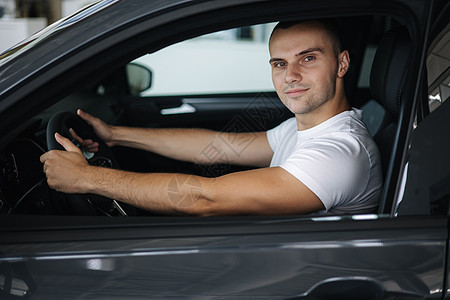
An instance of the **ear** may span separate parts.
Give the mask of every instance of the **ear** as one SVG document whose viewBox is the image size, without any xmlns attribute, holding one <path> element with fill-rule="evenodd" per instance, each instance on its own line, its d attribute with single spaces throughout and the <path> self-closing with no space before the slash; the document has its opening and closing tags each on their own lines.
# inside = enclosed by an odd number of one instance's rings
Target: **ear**
<svg viewBox="0 0 450 300">
<path fill-rule="evenodd" d="M 347 50 L 345 50 L 339 54 L 338 58 L 339 66 L 337 76 L 340 78 L 344 77 L 348 70 L 350 65 L 350 59 L 349 54 Z"/>
</svg>

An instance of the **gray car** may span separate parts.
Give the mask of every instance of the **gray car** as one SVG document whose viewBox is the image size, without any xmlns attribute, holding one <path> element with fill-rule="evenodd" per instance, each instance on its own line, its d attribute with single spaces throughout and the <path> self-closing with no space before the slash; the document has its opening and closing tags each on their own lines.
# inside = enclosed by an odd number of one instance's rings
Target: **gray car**
<svg viewBox="0 0 450 300">
<path fill-rule="evenodd" d="M 106 0 L 92 5 L 65 19 L 59 21 L 0 55 L 0 299 L 382 299 L 450 299 L 449 282 L 450 114 L 449 88 L 450 78 L 449 20 L 450 6 L 446 0 L 319 0 L 315 1 L 293 0 L 186 1 Z M 75 109 L 81 108 L 112 124 L 147 127 L 198 127 L 237 132 L 268 130 L 291 116 L 272 89 L 256 90 L 233 89 L 232 77 L 228 87 L 212 90 L 184 91 L 177 88 L 158 93 L 150 92 L 164 82 L 163 69 L 177 70 L 157 67 L 162 59 L 151 59 L 163 51 L 172 51 L 180 42 L 204 46 L 200 57 L 184 56 L 176 64 L 191 63 L 209 65 L 207 58 L 221 60 L 218 49 L 231 53 L 235 46 L 252 47 L 266 39 L 273 23 L 282 20 L 318 18 L 336 18 L 346 47 L 351 53 L 351 68 L 346 77 L 346 92 L 351 104 L 364 110 L 364 121 L 381 150 L 385 182 L 379 209 L 375 214 L 348 215 L 233 216 L 225 217 L 168 217 L 130 207 L 96 195 L 66 195 L 48 188 L 39 158 L 45 151 L 58 148 L 50 133 L 57 131 L 68 136 L 67 129 L 76 126 L 78 132 L 95 139 L 89 127 L 74 116 Z M 202 166 L 173 160 L 139 150 L 102 145 L 98 153 L 85 155 L 91 164 L 142 172 L 182 172 L 212 177 L 249 168 L 231 165 Z M 234 64 L 238 72 L 251 72 L 242 59 L 236 57 L 224 65 Z M 174 62 L 181 54 L 164 57 L 163 66 Z M 202 73 L 211 78 L 221 71 L 215 67 Z M 239 152 L 249 141 L 231 141 Z M 173 78 L 172 86 L 180 88 L 182 78 Z M 224 46 L 206 48 L 205 40 Z M 271 74 L 249 73 L 244 78 Z M 205 149 L 205 155 L 218 155 L 211 149 Z M 191 66 L 193 79 L 200 77 Z M 168 191 L 176 195 L 175 185 Z"/>
</svg>

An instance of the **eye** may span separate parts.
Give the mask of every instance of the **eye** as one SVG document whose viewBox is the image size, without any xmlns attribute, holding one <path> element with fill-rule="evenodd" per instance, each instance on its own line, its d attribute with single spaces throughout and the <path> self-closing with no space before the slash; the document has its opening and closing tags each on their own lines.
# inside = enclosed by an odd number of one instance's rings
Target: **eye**
<svg viewBox="0 0 450 300">
<path fill-rule="evenodd" d="M 315 60 L 315 56 L 309 55 L 310 56 L 306 56 L 304 59 L 304 61 L 309 62 Z"/>
<path fill-rule="evenodd" d="M 276 62 L 272 63 L 272 66 L 275 68 L 282 68 L 286 66 L 286 62 L 278 61 L 280 62 Z"/>
</svg>

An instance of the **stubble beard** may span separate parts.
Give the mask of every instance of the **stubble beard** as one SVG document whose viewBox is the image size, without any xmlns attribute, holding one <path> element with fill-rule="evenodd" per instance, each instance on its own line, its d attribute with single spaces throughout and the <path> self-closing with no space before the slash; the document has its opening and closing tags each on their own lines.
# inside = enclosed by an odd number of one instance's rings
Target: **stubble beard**
<svg viewBox="0 0 450 300">
<path fill-rule="evenodd" d="M 305 95 L 300 96 L 296 98 L 289 99 L 289 97 L 285 95 L 285 104 L 292 113 L 301 115 L 310 113 L 318 108 L 327 102 L 335 96 L 336 90 L 336 84 L 337 78 L 338 66 L 336 66 L 335 71 L 331 75 L 326 85 L 324 85 L 315 91 L 308 90 Z M 301 88 L 305 88 L 305 86 L 295 85 L 297 84 L 292 84 L 283 89 L 283 93 L 290 89 Z M 312 94 L 308 95 L 307 92 L 312 92 Z M 312 84 L 308 87 L 311 88 Z"/>
</svg>

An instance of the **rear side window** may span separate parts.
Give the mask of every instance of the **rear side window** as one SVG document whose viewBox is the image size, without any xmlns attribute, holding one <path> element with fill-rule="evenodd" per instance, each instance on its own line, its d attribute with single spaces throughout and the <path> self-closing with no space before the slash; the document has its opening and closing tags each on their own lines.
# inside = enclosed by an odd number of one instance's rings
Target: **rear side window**
<svg viewBox="0 0 450 300">
<path fill-rule="evenodd" d="M 427 61 L 428 83 L 429 101 L 430 111 L 433 111 L 449 98 L 450 94 L 450 25 L 446 25 L 448 26 L 440 33 L 432 44 L 431 50 L 428 56 Z"/>
<path fill-rule="evenodd" d="M 157 52 L 143 56 L 132 62 L 144 66 L 152 71 L 152 84 L 151 88 L 141 93 L 141 96 L 158 96 L 238 93 L 274 91 L 271 79 L 271 71 L 269 63 L 268 41 L 272 30 L 276 23 L 271 23 L 232 29 L 213 33 L 182 42 L 163 49 Z"/>
</svg>

